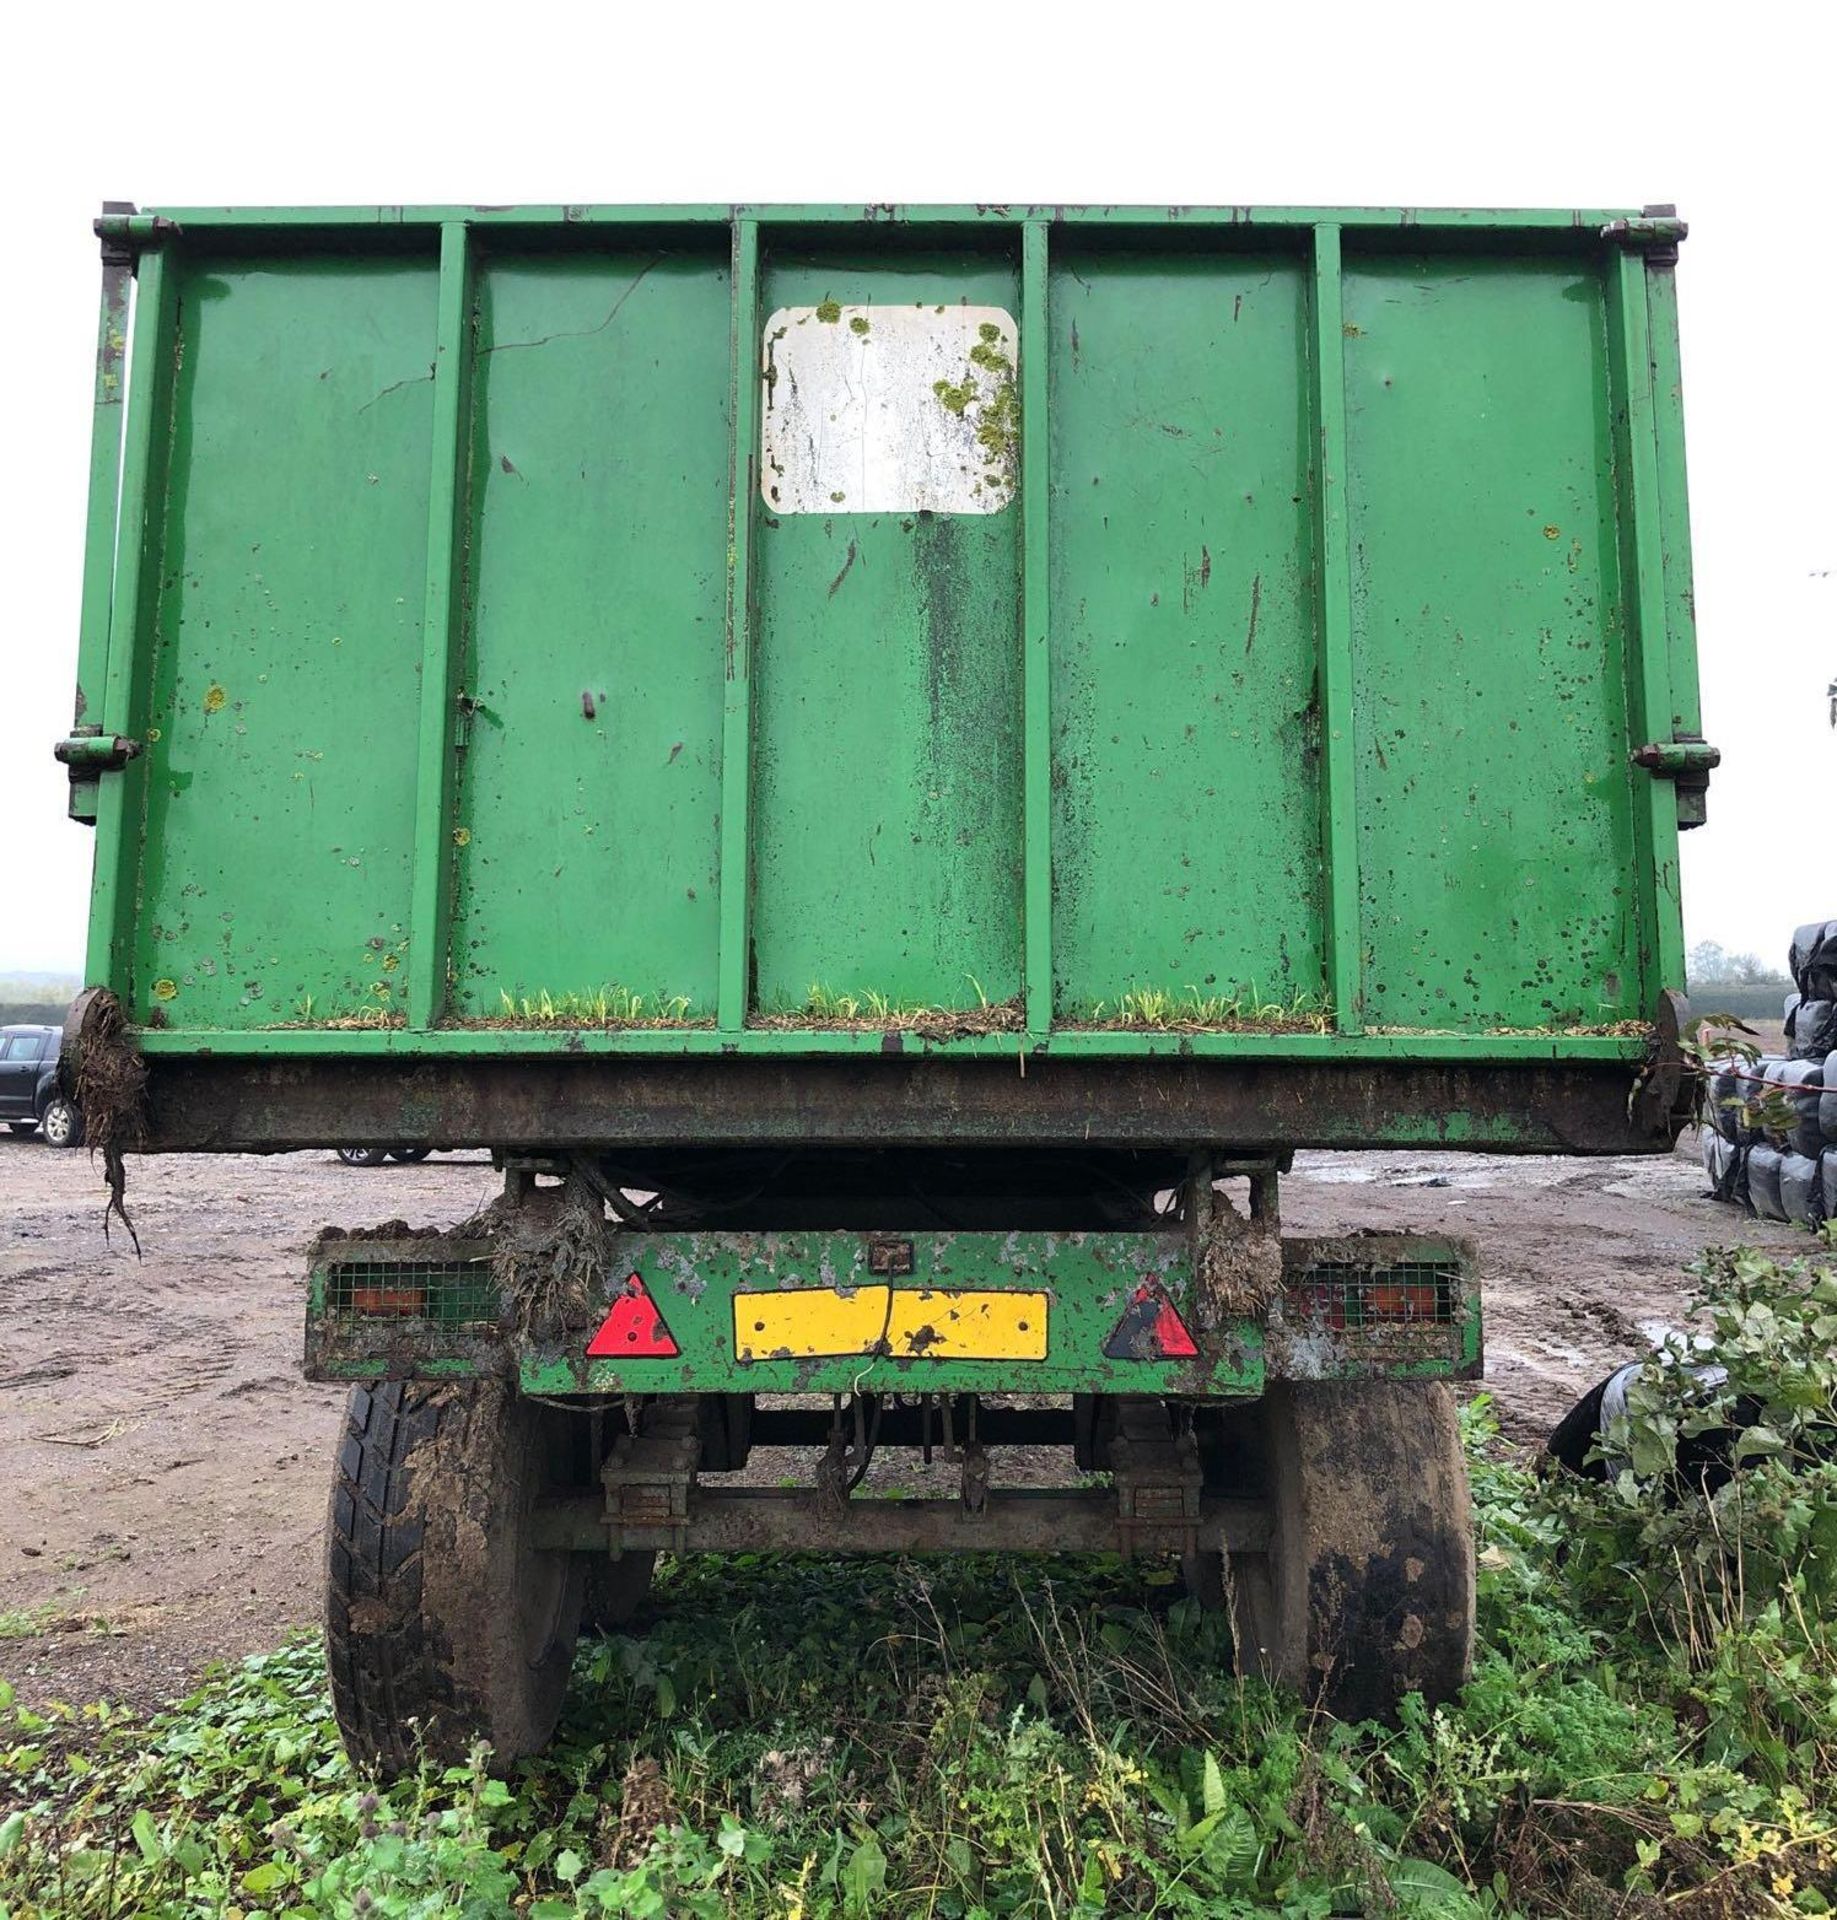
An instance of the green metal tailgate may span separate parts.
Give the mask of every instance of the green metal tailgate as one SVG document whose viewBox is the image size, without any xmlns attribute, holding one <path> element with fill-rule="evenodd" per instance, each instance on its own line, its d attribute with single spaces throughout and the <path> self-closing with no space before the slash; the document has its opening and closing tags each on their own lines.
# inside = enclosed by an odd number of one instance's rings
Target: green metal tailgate
<svg viewBox="0 0 1837 1920">
<path fill-rule="evenodd" d="M 151 1059 L 852 1053 L 1634 1064 L 1662 991 L 1683 985 L 1676 834 L 1701 797 L 1632 755 L 1699 736 L 1672 274 L 1678 223 L 1602 211 L 1449 214 L 1282 209 L 447 207 L 111 216 L 72 799 L 98 826 L 89 978 L 120 995 Z"/>
</svg>

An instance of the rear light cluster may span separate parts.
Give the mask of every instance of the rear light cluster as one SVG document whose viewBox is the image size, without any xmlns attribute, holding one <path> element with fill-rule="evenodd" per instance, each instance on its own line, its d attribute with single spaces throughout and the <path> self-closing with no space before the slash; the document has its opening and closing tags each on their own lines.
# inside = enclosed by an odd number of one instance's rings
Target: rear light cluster
<svg viewBox="0 0 1837 1920">
<path fill-rule="evenodd" d="M 1288 1289 L 1289 1315 L 1325 1324 L 1337 1331 L 1363 1327 L 1417 1324 L 1450 1324 L 1460 1316 L 1458 1275 L 1453 1268 L 1422 1264 L 1384 1268 L 1358 1267 L 1311 1269 L 1300 1283 Z"/>
</svg>

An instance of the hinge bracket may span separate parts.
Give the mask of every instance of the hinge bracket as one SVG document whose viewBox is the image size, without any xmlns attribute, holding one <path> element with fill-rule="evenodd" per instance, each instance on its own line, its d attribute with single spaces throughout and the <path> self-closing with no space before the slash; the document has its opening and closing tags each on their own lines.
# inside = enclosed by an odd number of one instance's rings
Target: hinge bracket
<svg viewBox="0 0 1837 1920">
<path fill-rule="evenodd" d="M 105 203 L 104 213 L 93 222 L 93 229 L 101 244 L 105 261 L 131 259 L 147 247 L 162 244 L 167 238 L 183 235 L 181 225 L 166 216 L 138 213 L 130 203 Z"/>
<path fill-rule="evenodd" d="M 144 751 L 142 742 L 120 736 L 101 733 L 76 731 L 53 745 L 54 758 L 69 769 L 72 780 L 93 778 L 102 772 L 118 772 Z"/>
<path fill-rule="evenodd" d="M 1705 823 L 1707 795 L 1711 771 L 1721 763 L 1720 750 L 1697 737 L 1684 735 L 1670 741 L 1650 743 L 1633 749 L 1630 763 L 1651 773 L 1656 778 L 1672 779 L 1677 788 L 1679 825 L 1683 830 Z"/>
<path fill-rule="evenodd" d="M 1688 236 L 1688 224 L 1677 217 L 1675 204 L 1656 204 L 1645 207 L 1639 216 L 1615 219 L 1600 227 L 1600 238 L 1609 244 L 1645 251 L 1650 265 L 1675 266 L 1680 243 Z"/>
</svg>

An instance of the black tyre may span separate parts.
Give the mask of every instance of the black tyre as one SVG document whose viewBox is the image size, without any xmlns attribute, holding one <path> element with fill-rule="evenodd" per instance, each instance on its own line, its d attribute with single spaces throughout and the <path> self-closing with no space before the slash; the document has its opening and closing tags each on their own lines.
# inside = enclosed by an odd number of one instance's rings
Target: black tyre
<svg viewBox="0 0 1837 1920">
<path fill-rule="evenodd" d="M 380 1147 L 341 1146 L 335 1149 L 336 1155 L 345 1165 L 356 1167 L 374 1167 L 384 1165 L 388 1158 L 388 1150 Z"/>
<path fill-rule="evenodd" d="M 428 1158 L 433 1149 L 426 1147 L 389 1149 L 387 1157 L 406 1164 L 419 1164 Z"/>
<path fill-rule="evenodd" d="M 547 1745 L 562 1705 L 580 1618 L 581 1576 L 574 1554 L 536 1551 L 530 1536 L 535 1505 L 546 1483 L 565 1478 L 572 1437 L 557 1415 L 489 1381 L 434 1385 L 411 1380 L 351 1390 L 333 1483 L 328 1528 L 327 1651 L 335 1716 L 352 1762 L 389 1777 L 411 1767 L 422 1754 L 449 1764 L 464 1759 L 475 1742 L 488 1741 L 498 1771 Z"/>
<path fill-rule="evenodd" d="M 1200 1555 L 1185 1569 L 1189 1590 L 1209 1607 L 1231 1602 L 1241 1665 L 1294 1687 L 1305 1699 L 1347 1719 L 1394 1719 L 1399 1700 L 1417 1690 L 1433 1705 L 1453 1697 L 1471 1671 L 1475 1568 L 1470 1503 L 1454 1398 L 1445 1384 L 1362 1381 L 1275 1384 L 1261 1403 L 1256 1431 L 1233 1436 L 1229 1456 L 1254 1474 L 1255 1489 L 1215 1487 L 1215 1461 L 1207 1459 L 1209 1488 L 1260 1492 L 1271 1507 L 1274 1526 L 1268 1554 Z"/>
<path fill-rule="evenodd" d="M 1470 1498 L 1453 1393 L 1441 1383 L 1356 1381 L 1339 1383 L 1288 1383 L 1272 1388 L 1264 1403 L 1274 1486 L 1275 1529 L 1269 1564 L 1277 1644 L 1276 1670 L 1286 1682 L 1345 1719 L 1392 1718 L 1403 1695 L 1419 1690 L 1431 1705 L 1451 1699 L 1470 1675 L 1474 1624 L 1475 1568 Z"/>
<path fill-rule="evenodd" d="M 61 1095 L 53 1095 L 44 1108 L 40 1123 L 45 1143 L 53 1148 L 72 1149 L 82 1146 L 85 1131 L 82 1115 L 72 1103 Z"/>
<path fill-rule="evenodd" d="M 37 1130 L 37 1121 L 25 1121 L 21 1122 L 8 1122 L 8 1130 L 18 1136 L 24 1137 L 29 1136 Z"/>
</svg>

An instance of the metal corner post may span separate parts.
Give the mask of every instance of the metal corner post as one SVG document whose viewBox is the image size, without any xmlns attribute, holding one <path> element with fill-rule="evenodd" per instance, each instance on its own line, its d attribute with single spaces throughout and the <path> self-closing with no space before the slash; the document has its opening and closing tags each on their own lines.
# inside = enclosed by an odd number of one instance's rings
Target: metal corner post
<svg viewBox="0 0 1837 1920">
<path fill-rule="evenodd" d="M 1024 980 L 1027 1035 L 1036 1042 L 1047 1038 L 1053 1021 L 1051 782 L 1050 488 L 1049 229 L 1044 221 L 1030 220 L 1022 230 L 1021 421 L 1023 702 Z"/>
<path fill-rule="evenodd" d="M 1697 660 L 1677 287 L 1674 264 L 1647 256 L 1646 274 L 1652 391 L 1656 436 L 1662 560 L 1665 580 L 1672 729 L 1679 738 L 1700 735 L 1702 726 Z"/>
<path fill-rule="evenodd" d="M 162 536 L 164 488 L 153 478 L 162 440 L 160 425 L 170 410 L 176 294 L 163 248 L 150 247 L 139 256 L 134 330 L 118 512 L 114 533 L 113 589 L 107 608 L 99 723 L 103 732 L 136 737 L 147 693 L 146 661 L 158 592 L 157 548 Z M 132 812 L 143 803 L 145 758 L 102 783 L 98 799 L 86 970 L 87 984 L 106 985 L 131 1004 L 130 956 L 139 834 L 131 829 Z M 85 616 L 91 614 L 91 583 L 85 578 Z"/>
<path fill-rule="evenodd" d="M 457 220 L 441 227 L 432 429 L 407 1014 L 410 1028 L 427 1029 L 441 1017 L 446 1001 L 453 874 L 452 815 L 456 770 L 456 675 L 464 592 L 461 520 L 467 509 L 468 416 L 472 333 L 469 229 Z"/>
<path fill-rule="evenodd" d="M 743 217 L 733 222 L 732 253 L 733 348 L 732 355 L 732 454 L 722 740 L 718 994 L 718 1030 L 735 1037 L 745 1028 L 750 990 L 751 904 L 751 705 L 752 567 L 761 371 L 759 361 L 759 229 L 757 220 Z"/>
<path fill-rule="evenodd" d="M 1324 930 L 1329 994 L 1338 1031 L 1351 1034 L 1363 1031 L 1360 949 L 1360 892 L 1355 753 L 1350 540 L 1346 494 L 1347 454 L 1341 230 L 1336 224 L 1321 224 L 1314 229 L 1311 369 L 1318 525 L 1316 564 L 1319 644 L 1318 693 L 1321 757 L 1321 838 L 1324 861 Z"/>
<path fill-rule="evenodd" d="M 1624 549 L 1628 695 L 1635 740 L 1667 740 L 1673 732 L 1657 426 L 1654 403 L 1646 260 L 1641 252 L 1627 248 L 1610 261 L 1610 325 L 1615 335 L 1613 363 L 1621 382 L 1620 405 L 1624 433 L 1621 483 L 1628 531 Z M 1683 988 L 1685 967 L 1679 864 L 1677 788 L 1672 780 L 1635 773 L 1635 821 L 1648 855 L 1654 884 L 1655 923 L 1647 949 L 1650 974 L 1644 985 L 1652 1005 L 1665 988 Z"/>
<path fill-rule="evenodd" d="M 82 588 L 73 733 L 100 733 L 100 708 L 106 676 L 120 487 L 130 299 L 135 271 L 131 248 L 107 238 L 103 243 Z M 94 823 L 97 816 L 98 779 L 71 780 L 70 817 Z"/>
</svg>

